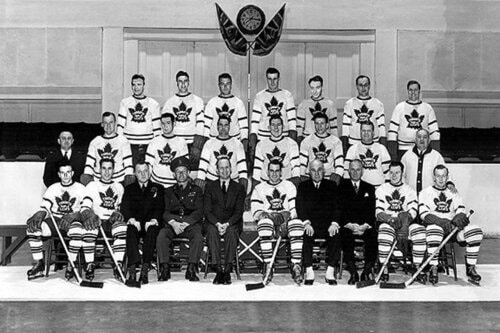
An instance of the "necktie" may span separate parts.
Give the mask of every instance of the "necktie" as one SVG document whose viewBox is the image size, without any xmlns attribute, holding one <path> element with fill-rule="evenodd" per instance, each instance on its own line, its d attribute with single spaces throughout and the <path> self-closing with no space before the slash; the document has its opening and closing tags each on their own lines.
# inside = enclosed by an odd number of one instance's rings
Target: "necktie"
<svg viewBox="0 0 500 333">
<path fill-rule="evenodd" d="M 68 153 L 67 150 L 64 154 L 64 158 L 69 161 Z"/>
<path fill-rule="evenodd" d="M 358 194 L 359 189 L 356 183 L 354 183 L 353 186 L 356 194 Z"/>
<path fill-rule="evenodd" d="M 223 194 L 226 194 L 227 191 L 226 182 L 223 182 L 222 185 L 222 190 Z"/>
</svg>

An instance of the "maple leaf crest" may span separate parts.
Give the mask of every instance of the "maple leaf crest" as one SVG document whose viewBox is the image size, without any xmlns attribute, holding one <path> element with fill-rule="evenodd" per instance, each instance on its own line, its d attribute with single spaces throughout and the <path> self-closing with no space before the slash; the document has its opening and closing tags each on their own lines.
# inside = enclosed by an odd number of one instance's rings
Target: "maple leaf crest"
<svg viewBox="0 0 500 333">
<path fill-rule="evenodd" d="M 221 108 L 216 107 L 216 111 L 219 117 L 223 116 L 229 118 L 230 120 L 232 116 L 235 110 L 236 109 L 230 109 L 226 102 L 224 103 Z"/>
<path fill-rule="evenodd" d="M 160 164 L 165 165 L 170 165 L 171 161 L 175 158 L 177 152 L 172 150 L 169 144 L 167 142 L 165 146 L 163 149 L 164 150 L 157 150 L 158 155 L 160 159 Z"/>
<path fill-rule="evenodd" d="M 101 202 L 100 206 L 106 209 L 113 210 L 115 209 L 115 206 L 118 199 L 118 195 L 116 195 L 111 187 L 107 187 L 109 188 L 104 192 L 106 193 L 99 192 L 100 198 L 101 198 Z"/>
<path fill-rule="evenodd" d="M 269 161 L 277 160 L 278 161 L 282 163 L 283 163 L 284 160 L 286 156 L 286 151 L 285 153 L 281 153 L 281 152 L 276 145 L 270 154 L 268 153 L 267 152 L 266 156 Z"/>
<path fill-rule="evenodd" d="M 277 211 L 281 211 L 284 209 L 283 204 L 285 200 L 286 196 L 286 194 L 281 195 L 281 193 L 275 188 L 272 193 L 272 196 L 265 196 L 268 201 L 270 205 L 270 210 Z"/>
<path fill-rule="evenodd" d="M 316 159 L 319 159 L 321 162 L 326 163 L 328 162 L 328 156 L 330 155 L 331 151 L 331 149 L 327 149 L 323 142 L 321 142 L 317 148 L 315 147 L 312 149 Z"/>
<path fill-rule="evenodd" d="M 221 159 L 222 158 L 226 158 L 231 159 L 233 152 L 228 152 L 228 151 L 225 145 L 222 145 L 219 151 L 214 151 L 214 155 L 217 160 Z"/>
<path fill-rule="evenodd" d="M 363 104 L 360 109 L 356 109 L 354 110 L 355 114 L 357 117 L 357 123 L 369 122 L 374 112 L 374 110 L 370 110 L 363 102 Z"/>
<path fill-rule="evenodd" d="M 174 112 L 176 116 L 176 121 L 181 122 L 188 122 L 190 121 L 189 117 L 192 111 L 192 107 L 190 107 L 188 108 L 184 102 L 181 102 L 181 103 L 177 109 L 177 107 L 173 107 Z"/>
<path fill-rule="evenodd" d="M 317 101 L 314 107 L 315 108 L 309 108 L 309 110 L 312 116 L 317 115 L 315 114 L 321 113 L 326 114 L 327 108 L 322 108 L 321 104 L 318 102 Z"/>
<path fill-rule="evenodd" d="M 398 190 L 394 190 L 391 195 L 392 196 L 386 196 L 386 200 L 389 205 L 389 210 L 396 212 L 399 212 L 403 211 L 403 207 L 402 207 L 405 201 L 405 197 L 401 195 L 399 191 Z"/>
<path fill-rule="evenodd" d="M 114 160 L 114 159 L 118 152 L 118 150 L 113 150 L 111 145 L 108 141 L 104 147 L 103 149 L 99 149 L 97 150 L 99 155 L 101 159 L 110 159 Z"/>
<path fill-rule="evenodd" d="M 145 117 L 148 111 L 148 109 L 147 107 L 143 108 L 142 104 L 139 102 L 138 101 L 135 107 L 136 108 L 129 108 L 129 111 L 132 116 L 132 121 L 135 122 L 141 123 L 145 122 Z"/>
<path fill-rule="evenodd" d="M 364 169 L 372 169 L 372 170 L 376 169 L 376 164 L 379 158 L 379 155 L 374 155 L 371 149 L 367 149 L 366 154 L 360 154 L 359 156 L 362 162 Z"/>
<path fill-rule="evenodd" d="M 436 198 L 434 198 L 434 202 L 436 206 L 436 211 L 439 212 L 444 213 L 448 213 L 450 212 L 450 208 L 452 201 L 452 199 L 448 199 L 444 193 L 445 192 L 440 192 L 439 196 Z"/>
<path fill-rule="evenodd" d="M 284 103 L 283 102 L 279 102 L 278 104 L 278 100 L 273 96 L 270 101 L 270 103 L 264 103 L 265 106 L 268 111 L 268 115 L 271 116 L 272 116 L 276 115 L 281 116 L 281 110 L 283 106 Z"/>
<path fill-rule="evenodd" d="M 422 123 L 425 117 L 424 115 L 419 115 L 419 114 L 415 108 L 411 113 L 410 115 L 405 115 L 405 117 L 408 123 L 407 128 L 418 129 L 422 128 Z"/>
<path fill-rule="evenodd" d="M 62 197 L 55 197 L 56 202 L 58 206 L 57 212 L 65 214 L 74 212 L 73 211 L 73 205 L 75 204 L 76 198 L 71 198 L 68 192 L 64 191 L 61 196 Z"/>
</svg>

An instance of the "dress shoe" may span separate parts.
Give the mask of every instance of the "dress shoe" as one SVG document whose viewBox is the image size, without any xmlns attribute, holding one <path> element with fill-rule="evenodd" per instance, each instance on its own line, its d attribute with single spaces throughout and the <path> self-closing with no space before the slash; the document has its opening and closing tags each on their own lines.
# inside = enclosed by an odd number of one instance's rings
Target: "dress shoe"
<svg viewBox="0 0 500 333">
<path fill-rule="evenodd" d="M 149 283 L 148 276 L 150 265 L 151 264 L 145 263 L 144 263 L 141 269 L 140 278 L 141 285 L 142 284 L 147 284 Z"/>
<path fill-rule="evenodd" d="M 160 274 L 158 278 L 158 281 L 168 281 L 171 277 L 170 269 L 170 265 L 166 263 L 161 263 L 160 266 Z"/>
<path fill-rule="evenodd" d="M 224 285 L 228 285 L 232 283 L 231 280 L 231 275 L 230 271 L 225 271 L 223 275 L 223 283 Z"/>
<path fill-rule="evenodd" d="M 213 284 L 217 285 L 225 283 L 224 282 L 224 274 L 221 268 L 222 267 L 217 267 L 216 271 L 216 275 L 213 281 Z"/>
<path fill-rule="evenodd" d="M 351 275 L 348 281 L 348 285 L 355 285 L 359 280 L 359 275 L 357 271 L 353 271 L 350 273 Z"/>
<path fill-rule="evenodd" d="M 200 281 L 198 276 L 197 275 L 196 268 L 194 263 L 189 263 L 186 271 L 185 278 L 188 280 L 192 282 L 195 282 Z"/>
</svg>

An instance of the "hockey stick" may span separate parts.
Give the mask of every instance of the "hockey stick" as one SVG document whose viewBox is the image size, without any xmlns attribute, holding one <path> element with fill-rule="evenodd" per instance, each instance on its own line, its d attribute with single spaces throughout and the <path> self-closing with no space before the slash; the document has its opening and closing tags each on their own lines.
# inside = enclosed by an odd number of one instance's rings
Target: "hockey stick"
<svg viewBox="0 0 500 333">
<path fill-rule="evenodd" d="M 75 277 L 80 286 L 84 287 L 99 288 L 103 288 L 103 282 L 95 282 L 83 280 L 80 276 L 72 260 L 68 260 L 72 268 L 75 275 Z M 48 210 L 48 213 L 50 217 L 52 223 L 58 235 L 58 237 L 61 243 L 62 244 L 66 254 L 69 259 L 69 251 L 62 236 L 62 235 L 50 210 Z"/>
<path fill-rule="evenodd" d="M 440 251 L 446 244 L 455 234 L 459 230 L 456 226 L 445 239 L 441 243 L 435 250 L 419 268 L 413 275 L 410 279 L 403 283 L 381 283 L 379 288 L 386 289 L 404 289 L 411 285 L 417 277 L 424 269 L 436 255 L 438 255 Z M 471 209 L 468 216 L 469 218 L 475 211 Z"/>
<path fill-rule="evenodd" d="M 106 246 L 110 254 L 114 264 L 116 268 L 119 273 L 120 277 L 125 285 L 129 287 L 140 288 L 141 288 L 140 282 L 130 280 L 126 280 L 124 275 L 114 255 L 114 253 L 109 242 L 105 233 L 101 225 L 100 224 L 99 229 L 100 231 L 104 240 Z"/>
<path fill-rule="evenodd" d="M 385 268 L 386 268 L 395 249 L 397 244 L 397 239 L 395 239 L 392 246 L 391 245 L 390 251 L 380 270 L 375 279 L 368 280 L 364 281 L 360 281 L 356 283 L 356 288 L 362 288 L 370 286 L 377 284 L 380 280 Z"/>
<path fill-rule="evenodd" d="M 254 284 L 246 284 L 245 286 L 247 291 L 253 290 L 260 289 L 264 288 L 269 282 L 268 281 L 270 275 L 273 268 L 276 256 L 278 251 L 282 236 L 281 237 L 281 233 L 276 242 L 275 248 L 271 260 L 268 271 L 267 271 L 264 279 L 263 282 L 258 283 Z"/>
</svg>

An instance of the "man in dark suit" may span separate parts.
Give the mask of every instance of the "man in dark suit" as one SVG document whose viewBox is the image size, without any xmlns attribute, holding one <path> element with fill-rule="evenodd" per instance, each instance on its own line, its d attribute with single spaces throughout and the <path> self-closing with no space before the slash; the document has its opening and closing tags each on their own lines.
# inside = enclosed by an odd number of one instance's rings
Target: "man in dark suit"
<svg viewBox="0 0 500 333">
<path fill-rule="evenodd" d="M 157 249 L 160 265 L 160 281 L 167 281 L 170 277 L 170 247 L 172 240 L 175 236 L 181 237 L 185 237 L 189 239 L 189 249 L 188 268 L 184 277 L 190 281 L 199 281 L 197 274 L 197 268 L 200 258 L 203 244 L 202 227 L 201 223 L 203 218 L 203 196 L 202 189 L 189 179 L 189 159 L 184 156 L 173 159 L 170 166 L 176 180 L 176 184 L 170 187 L 165 190 L 165 209 L 162 220 L 163 224 L 157 238 Z"/>
<path fill-rule="evenodd" d="M 299 185 L 297 194 L 296 205 L 298 218 L 304 222 L 305 226 L 305 230 L 303 238 L 303 251 L 302 249 L 303 262 L 306 272 L 305 285 L 312 285 L 314 280 L 314 272 L 312 266 L 312 253 L 315 238 L 322 238 L 326 239 L 327 268 L 325 278 L 326 283 L 330 285 L 337 285 L 334 269 L 338 264 L 340 257 L 341 242 L 340 241 L 340 223 L 341 213 L 338 189 L 336 183 L 330 180 L 324 179 L 324 165 L 320 160 L 316 159 L 309 164 L 310 178 Z"/>
<path fill-rule="evenodd" d="M 224 157 L 216 161 L 217 172 L 219 179 L 208 183 L 205 190 L 204 199 L 204 212 L 206 220 L 203 226 L 206 236 L 210 253 L 212 257 L 212 262 L 217 268 L 217 273 L 213 283 L 216 284 L 231 284 L 231 279 L 232 261 L 236 254 L 237 245 L 239 236 L 242 230 L 245 194 L 244 186 L 231 179 L 231 163 L 228 157 Z M 225 266 L 223 271 L 222 266 L 220 251 L 221 246 L 220 242 L 222 237 L 224 238 L 224 258 Z"/>
<path fill-rule="evenodd" d="M 347 264 L 351 276 L 347 283 L 352 285 L 359 281 L 359 276 L 354 261 L 354 256 L 355 236 L 364 240 L 365 258 L 365 266 L 361 276 L 361 281 L 370 279 L 377 256 L 377 235 L 375 223 L 375 190 L 374 186 L 361 180 L 363 172 L 362 162 L 358 159 L 353 159 L 349 165 L 349 173 L 350 179 L 343 179 L 340 185 L 341 203 L 342 207 L 341 228 L 342 247 L 344 252 L 344 260 Z"/>
<path fill-rule="evenodd" d="M 43 182 L 47 188 L 51 185 L 60 181 L 58 175 L 58 166 L 64 158 L 66 159 L 72 167 L 74 173 L 72 178 L 74 182 L 80 182 L 80 177 L 83 172 L 85 164 L 85 155 L 79 152 L 73 151 L 72 147 L 74 140 L 72 133 L 68 131 L 64 131 L 60 133 L 57 141 L 60 147 L 57 151 L 52 151 L 47 155 L 43 177 Z"/>
<path fill-rule="evenodd" d="M 135 281 L 136 279 L 136 266 L 140 264 L 141 258 L 138 247 L 141 236 L 144 240 L 142 248 L 143 256 L 143 263 L 140 276 L 140 281 L 143 285 L 148 283 L 148 275 L 156 244 L 156 240 L 159 230 L 159 226 L 164 208 L 164 191 L 162 185 L 150 181 L 150 166 L 143 161 L 139 161 L 135 167 L 135 174 L 136 182 L 126 186 L 122 200 L 121 207 L 121 211 L 127 224 L 126 253 L 128 260 L 128 265 L 129 279 Z"/>
</svg>

